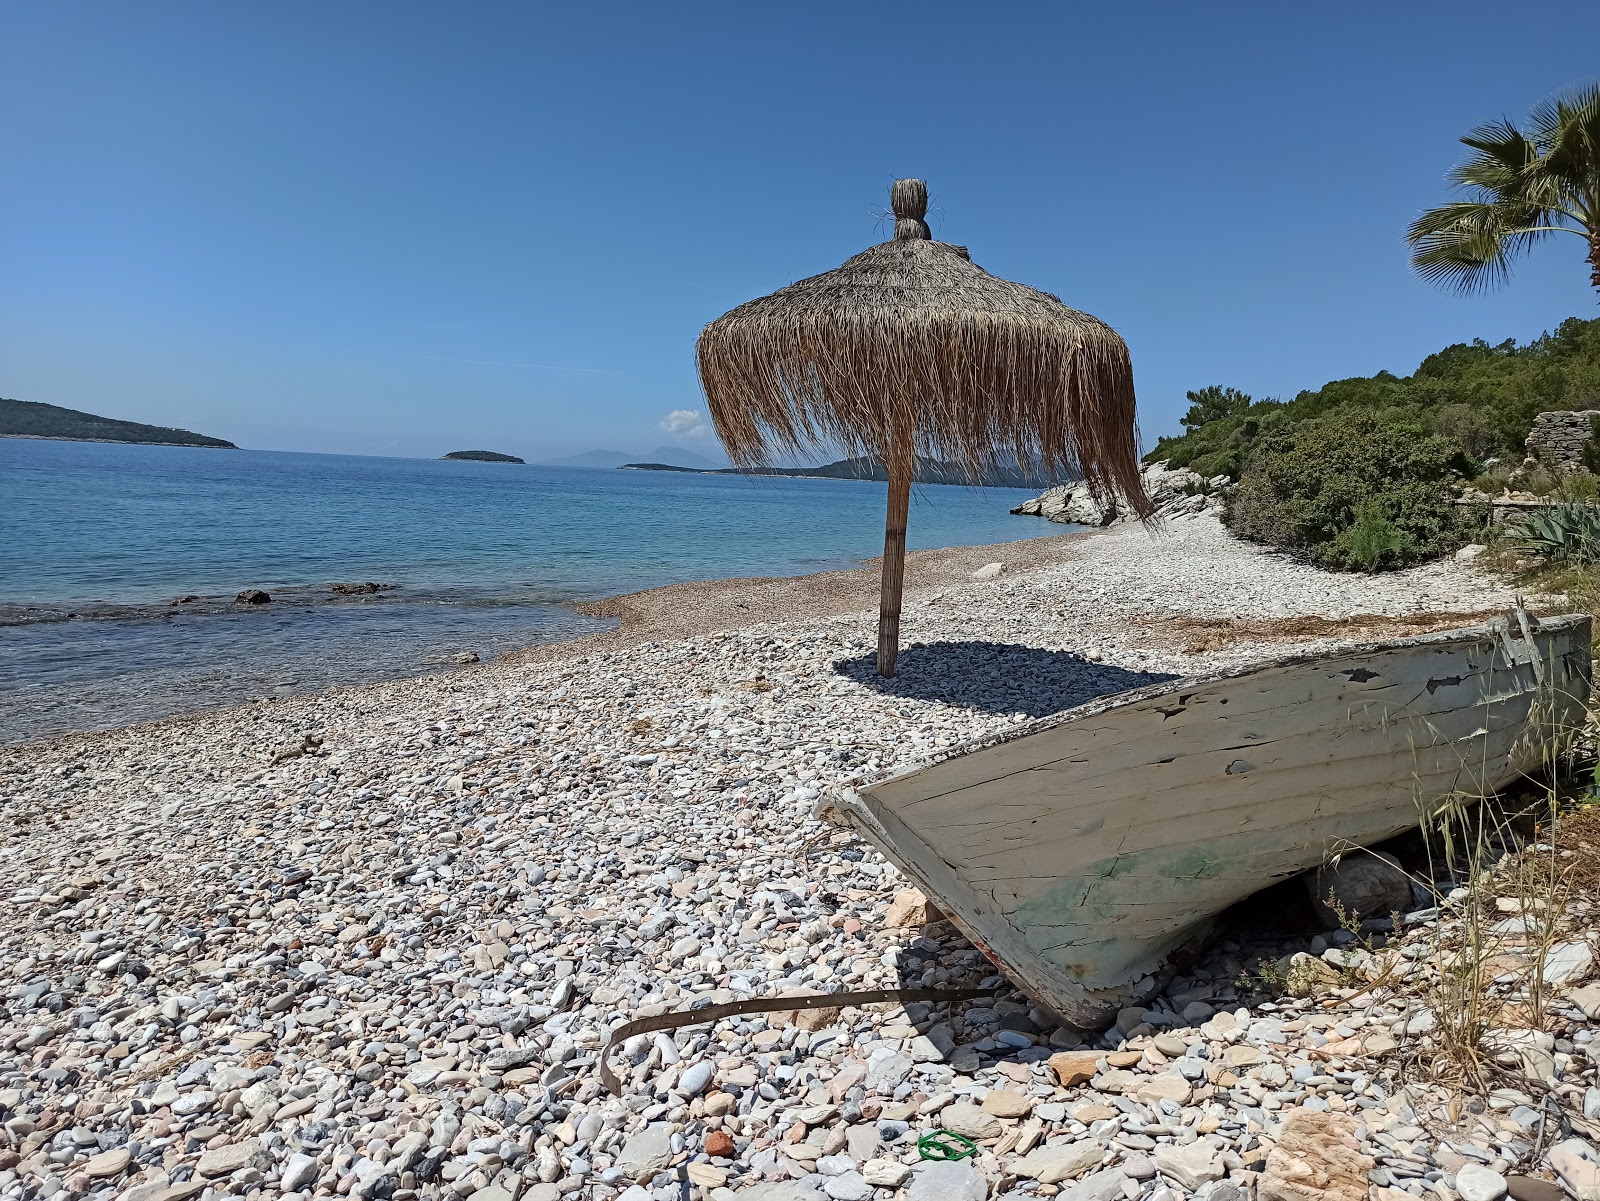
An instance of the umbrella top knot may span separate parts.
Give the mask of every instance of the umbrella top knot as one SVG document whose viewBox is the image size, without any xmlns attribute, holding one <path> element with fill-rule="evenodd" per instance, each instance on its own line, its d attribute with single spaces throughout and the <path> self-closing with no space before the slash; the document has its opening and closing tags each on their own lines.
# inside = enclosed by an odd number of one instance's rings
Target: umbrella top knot
<svg viewBox="0 0 1600 1201">
<path fill-rule="evenodd" d="M 925 181 L 918 179 L 902 179 L 894 182 L 891 189 L 891 206 L 896 220 L 894 236 L 895 240 L 931 240 L 931 232 L 924 219 L 926 214 L 928 195 Z"/>
</svg>

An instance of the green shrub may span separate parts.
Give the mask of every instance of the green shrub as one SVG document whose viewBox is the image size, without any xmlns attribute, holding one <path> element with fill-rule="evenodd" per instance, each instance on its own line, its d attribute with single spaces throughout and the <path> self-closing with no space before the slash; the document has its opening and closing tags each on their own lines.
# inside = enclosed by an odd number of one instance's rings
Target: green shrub
<svg viewBox="0 0 1600 1201">
<path fill-rule="evenodd" d="M 1452 477 L 1475 474 L 1478 468 L 1451 440 L 1415 422 L 1390 420 L 1385 414 L 1357 410 L 1336 412 L 1320 420 L 1297 424 L 1262 439 L 1230 494 L 1223 519 L 1238 536 L 1283 549 L 1326 567 L 1342 570 L 1388 570 L 1407 566 L 1453 551 L 1466 540 L 1471 518 L 1453 503 Z"/>
<path fill-rule="evenodd" d="M 1390 562 L 1398 563 L 1407 560 L 1414 549 L 1413 540 L 1391 521 L 1382 503 L 1369 499 L 1358 506 L 1353 524 L 1334 539 L 1335 555 L 1363 571 L 1376 572 Z"/>
<path fill-rule="evenodd" d="M 1186 434 L 1162 439 L 1145 459 L 1195 468 L 1220 464 L 1225 470 L 1209 472 L 1237 479 L 1257 445 L 1285 427 L 1349 412 L 1379 413 L 1390 421 L 1411 421 L 1450 440 L 1463 453 L 1478 460 L 1497 454 L 1520 460 L 1533 417 L 1540 411 L 1589 408 L 1600 393 L 1600 319 L 1570 318 L 1553 331 L 1520 346 L 1513 339 L 1494 345 L 1481 340 L 1452 346 L 1426 358 L 1408 378 L 1381 371 L 1372 376 L 1331 381 L 1315 391 L 1302 391 L 1288 402 L 1256 401 L 1234 389 L 1213 386 L 1189 393 L 1190 409 L 1183 419 Z M 1600 442 L 1597 438 L 1590 469 L 1600 475 Z"/>
<path fill-rule="evenodd" d="M 1600 562 L 1600 505 L 1565 501 L 1521 519 L 1508 531 L 1513 544 L 1550 562 L 1574 566 L 1589 566 Z"/>
</svg>

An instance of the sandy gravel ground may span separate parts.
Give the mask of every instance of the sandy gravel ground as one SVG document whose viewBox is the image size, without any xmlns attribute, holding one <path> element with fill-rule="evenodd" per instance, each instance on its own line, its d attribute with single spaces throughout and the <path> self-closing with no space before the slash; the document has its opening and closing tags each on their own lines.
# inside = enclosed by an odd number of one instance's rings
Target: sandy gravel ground
<svg viewBox="0 0 1600 1201">
<path fill-rule="evenodd" d="M 947 923 L 931 924 L 877 852 L 808 817 L 817 797 L 968 739 L 1153 679 L 1251 660 L 1276 646 L 1367 635 L 1346 618 L 1485 611 L 1511 594 L 1454 561 L 1380 578 L 1333 576 L 1240 544 L 1207 517 L 1107 533 L 912 556 L 901 678 L 887 685 L 871 677 L 876 575 L 872 571 L 672 588 L 607 601 L 621 631 L 458 671 L 0 751 L 0 1126 L 0 1197 L 252 1197 L 471 1198 L 475 1201 L 948 1198 L 1071 1194 L 1072 1201 L 1245 1201 L 1302 1109 L 1337 1125 L 1393 1190 L 1448 1200 L 1468 1159 L 1499 1175 L 1532 1157 L 1482 1131 L 1450 1133 L 1475 1152 L 1449 1151 L 1385 1064 L 1409 1016 L 1358 998 L 1338 1009 L 1245 1010 L 1233 979 L 1247 949 L 1228 943 L 1165 998 L 1109 1034 L 1064 1030 L 1013 990 L 982 1004 L 830 1010 L 797 1021 L 757 1016 L 635 1039 L 615 1053 L 624 1096 L 602 1091 L 596 1061 L 606 1032 L 644 1010 L 793 990 L 1005 984 Z M 981 1145 L 978 1158 L 932 1166 L 917 1156 L 916 1136 L 934 1128 L 965 1131 Z M 1265 642 L 1247 624 L 1311 614 L 1327 625 L 1270 627 Z M 1194 641 L 1194 622 L 1227 622 L 1237 635 Z M 1087 1075 L 1048 1062 L 1072 1050 L 1090 1055 Z"/>
</svg>

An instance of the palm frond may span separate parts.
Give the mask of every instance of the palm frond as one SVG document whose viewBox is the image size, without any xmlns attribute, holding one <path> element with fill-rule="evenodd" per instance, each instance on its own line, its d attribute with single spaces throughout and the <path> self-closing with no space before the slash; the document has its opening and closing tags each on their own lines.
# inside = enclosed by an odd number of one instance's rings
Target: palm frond
<svg viewBox="0 0 1600 1201">
<path fill-rule="evenodd" d="M 1460 140 L 1472 153 L 1448 173 L 1449 182 L 1467 193 L 1468 198 L 1431 209 L 1413 221 L 1407 231 L 1412 267 L 1425 279 L 1470 294 L 1505 282 L 1514 260 L 1551 232 L 1562 229 L 1591 234 L 1600 224 L 1600 85 L 1591 85 L 1572 94 L 1553 98 L 1536 108 L 1525 129 L 1505 119 L 1481 125 Z"/>
<path fill-rule="evenodd" d="M 1581 200 L 1588 193 L 1592 205 L 1600 192 L 1600 84 L 1592 84 L 1573 93 L 1546 101 L 1536 108 L 1530 119 L 1538 129 L 1543 151 L 1539 175 L 1552 180 L 1559 180 L 1568 200 Z"/>
</svg>

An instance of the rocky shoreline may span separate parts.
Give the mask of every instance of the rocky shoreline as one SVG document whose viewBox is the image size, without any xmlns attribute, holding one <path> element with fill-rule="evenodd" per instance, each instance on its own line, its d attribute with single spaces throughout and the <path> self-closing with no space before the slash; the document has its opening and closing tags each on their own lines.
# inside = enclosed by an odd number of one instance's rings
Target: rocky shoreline
<svg viewBox="0 0 1600 1201">
<path fill-rule="evenodd" d="M 1158 519 L 1181 518 L 1220 511 L 1222 494 L 1232 481 L 1226 476 L 1207 478 L 1185 468 L 1172 469 L 1162 462 L 1143 465 L 1141 471 L 1145 491 L 1153 506 L 1153 516 Z M 1039 516 L 1054 522 L 1087 526 L 1093 528 L 1137 520 L 1137 515 L 1121 506 L 1115 498 L 1099 496 L 1084 480 L 1056 486 L 1010 510 L 1014 515 Z"/>
<path fill-rule="evenodd" d="M 1070 1201 L 1409 1201 L 1560 1200 L 1553 1167 L 1580 1201 L 1600 1196 L 1600 1163 L 1546 1103 L 1564 1087 L 1600 1117 L 1581 964 L 1553 1006 L 1561 1029 L 1511 1056 L 1529 1078 L 1473 1104 L 1423 1070 L 1431 1031 L 1412 1000 L 1358 980 L 1362 954 L 1420 966 L 1456 911 L 1419 902 L 1383 947 L 1348 932 L 1225 941 L 1147 1010 L 1129 1011 L 1105 1034 L 1061 1029 L 1005 983 L 871 848 L 810 818 L 816 799 L 857 779 L 1140 681 L 1252 661 L 1270 647 L 1364 640 L 1351 616 L 1477 611 L 1509 603 L 1511 592 L 1454 561 L 1384 577 L 1334 575 L 1237 543 L 1205 514 L 1159 527 L 934 554 L 913 570 L 900 678 L 887 684 L 851 667 L 871 655 L 870 572 L 668 589 L 611 603 L 620 631 L 464 670 L 0 751 L 0 986 L 0 1197 L 167 1201 L 220 1197 L 635 1201 L 781 1201 L 1069 1197 Z M 597 1058 L 608 1030 L 647 1012 L 793 991 L 982 985 L 1001 988 L 992 1000 L 757 1015 L 634 1038 L 613 1053 L 623 1096 L 602 1089 Z M 1249 973 L 1298 950 L 1303 997 L 1261 1003 Z M 973 1140 L 977 1155 L 940 1163 L 919 1156 L 917 1139 L 939 1128 Z M 1195 622 L 1230 632 L 1195 644 Z"/>
</svg>

